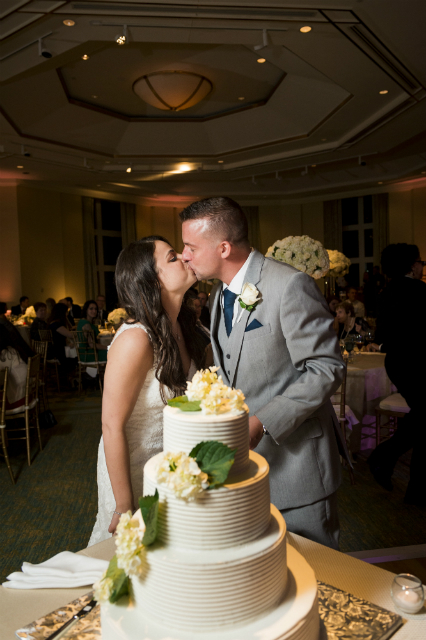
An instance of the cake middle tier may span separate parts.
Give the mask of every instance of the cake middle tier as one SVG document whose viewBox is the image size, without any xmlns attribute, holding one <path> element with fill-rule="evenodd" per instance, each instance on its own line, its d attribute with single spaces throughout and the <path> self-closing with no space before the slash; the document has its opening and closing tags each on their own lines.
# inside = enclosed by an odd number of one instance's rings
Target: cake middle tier
<svg viewBox="0 0 426 640">
<path fill-rule="evenodd" d="M 263 457 L 251 450 L 249 458 L 249 464 L 245 472 L 229 478 L 226 484 L 216 489 L 206 490 L 192 502 L 176 497 L 172 491 L 163 484 L 156 484 L 156 470 L 163 454 L 156 455 L 147 462 L 144 468 L 144 495 L 153 495 L 157 488 L 160 496 L 158 531 L 158 539 L 171 547 L 196 550 L 211 550 L 231 547 L 248 543 L 262 535 L 269 525 L 270 515 L 269 465 Z"/>
<path fill-rule="evenodd" d="M 166 406 L 163 412 L 163 447 L 165 452 L 184 452 L 188 454 L 200 441 L 219 441 L 233 449 L 237 449 L 234 462 L 230 475 L 237 475 L 247 468 L 249 461 L 249 437 L 248 414 L 245 410 L 236 415 L 229 413 L 214 415 L 203 415 L 201 411 L 191 412 L 184 412 L 174 407 Z"/>
</svg>

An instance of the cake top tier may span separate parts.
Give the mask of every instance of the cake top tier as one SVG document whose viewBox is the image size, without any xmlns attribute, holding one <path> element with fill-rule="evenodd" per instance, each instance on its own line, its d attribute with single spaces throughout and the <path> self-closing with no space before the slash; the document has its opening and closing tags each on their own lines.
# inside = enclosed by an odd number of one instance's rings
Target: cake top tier
<svg viewBox="0 0 426 640">
<path fill-rule="evenodd" d="M 240 415 L 243 413 L 248 412 L 248 408 L 244 401 L 246 396 L 239 390 L 230 388 L 223 383 L 222 377 L 217 375 L 218 367 L 211 367 L 208 369 L 197 371 L 193 377 L 192 381 L 187 382 L 187 391 L 185 396 L 181 396 L 173 399 L 168 402 L 169 405 L 183 411 L 187 414 L 201 411 L 202 415 L 219 416 L 224 414 L 233 415 Z"/>
</svg>

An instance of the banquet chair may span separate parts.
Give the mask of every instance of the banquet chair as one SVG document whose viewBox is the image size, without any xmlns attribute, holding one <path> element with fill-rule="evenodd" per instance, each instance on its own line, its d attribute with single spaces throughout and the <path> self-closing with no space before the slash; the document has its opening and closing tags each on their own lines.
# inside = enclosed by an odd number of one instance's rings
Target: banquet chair
<svg viewBox="0 0 426 640">
<path fill-rule="evenodd" d="M 32 340 L 31 345 L 33 351 L 40 355 L 39 389 L 41 389 L 43 402 L 43 407 L 46 412 L 49 408 L 47 393 L 46 366 L 47 368 L 47 356 L 48 342 Z"/>
<path fill-rule="evenodd" d="M 403 418 L 406 414 L 410 412 L 410 408 L 403 397 L 398 393 L 394 393 L 389 396 L 380 402 L 379 406 L 375 408 L 376 420 L 375 426 L 376 434 L 376 446 L 378 446 L 382 439 L 388 439 L 395 431 L 398 426 L 398 418 Z M 382 416 L 388 416 L 388 421 L 382 424 Z M 386 435 L 382 438 L 382 430 L 386 430 Z"/>
<path fill-rule="evenodd" d="M 25 420 L 25 427 L 14 427 L 8 428 L 8 436 L 9 440 L 13 440 L 26 439 L 26 444 L 28 465 L 31 466 L 30 439 L 30 428 L 36 428 L 38 436 L 40 451 L 42 451 L 42 445 L 39 421 L 39 412 L 38 383 L 40 367 L 40 355 L 38 354 L 28 359 L 27 370 L 26 388 L 24 404 L 13 409 L 6 409 L 5 413 L 6 423 L 23 417 Z M 24 436 L 11 437 L 9 434 L 22 431 L 26 432 Z"/>
<path fill-rule="evenodd" d="M 106 362 L 99 362 L 98 353 L 96 347 L 96 340 L 93 331 L 73 331 L 74 337 L 74 343 L 77 351 L 78 365 L 78 384 L 79 394 L 82 390 L 82 373 L 89 367 L 97 369 L 100 390 L 102 395 L 103 393 L 102 378 L 105 372 Z M 85 361 L 85 358 L 88 351 L 90 351 L 91 361 Z"/>
<path fill-rule="evenodd" d="M 343 439 L 347 446 L 346 431 L 347 420 L 346 415 L 348 408 L 346 404 L 346 391 L 347 369 L 347 360 L 344 360 L 345 365 L 343 378 L 341 386 L 337 390 L 332 397 L 332 402 L 340 427 Z M 342 461 L 347 464 L 349 472 L 351 485 L 355 485 L 355 479 L 348 449 L 347 454 L 347 460 Z"/>
<path fill-rule="evenodd" d="M 6 368 L 0 372 L 0 428 L 1 436 L 2 454 L 4 458 L 13 484 L 16 484 L 10 463 L 8 453 L 8 441 L 6 429 L 6 422 L 5 418 L 6 408 L 7 386 L 8 368 Z"/>
<path fill-rule="evenodd" d="M 56 381 L 58 392 L 60 391 L 60 381 L 59 377 L 58 364 L 60 364 L 59 360 L 55 358 L 51 359 L 46 359 L 46 373 L 47 371 L 47 365 L 50 365 L 55 371 Z M 51 330 L 43 330 L 39 329 L 38 332 L 40 341 L 48 343 L 46 345 L 53 344 L 53 339 Z M 47 381 L 47 375 L 46 377 L 46 383 Z"/>
</svg>

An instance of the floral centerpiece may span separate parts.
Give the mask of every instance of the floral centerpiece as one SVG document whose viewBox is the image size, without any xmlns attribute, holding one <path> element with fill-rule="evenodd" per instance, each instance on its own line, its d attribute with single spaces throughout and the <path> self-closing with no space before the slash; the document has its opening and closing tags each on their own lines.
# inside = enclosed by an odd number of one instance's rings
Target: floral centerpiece
<svg viewBox="0 0 426 640">
<path fill-rule="evenodd" d="M 327 250 L 329 258 L 330 264 L 330 269 L 328 275 L 332 277 L 338 277 L 346 275 L 349 271 L 350 266 L 351 262 L 344 254 L 336 250 Z"/>
<path fill-rule="evenodd" d="M 108 319 L 107 317 L 108 322 L 113 323 L 116 329 L 124 322 L 128 319 L 128 315 L 125 310 L 121 308 L 117 308 L 112 311 L 108 314 Z"/>
<path fill-rule="evenodd" d="M 301 236 L 289 236 L 281 240 L 278 240 L 267 250 L 266 257 L 271 257 L 278 261 L 284 262 L 309 275 L 316 279 L 323 277 L 329 271 L 329 257 L 321 242 L 315 240 L 306 235 Z"/>
</svg>

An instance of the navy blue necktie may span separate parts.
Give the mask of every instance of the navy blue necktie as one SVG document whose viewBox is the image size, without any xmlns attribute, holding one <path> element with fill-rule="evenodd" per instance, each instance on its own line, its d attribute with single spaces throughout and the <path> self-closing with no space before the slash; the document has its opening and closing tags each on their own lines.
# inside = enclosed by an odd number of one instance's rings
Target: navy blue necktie
<svg viewBox="0 0 426 640">
<path fill-rule="evenodd" d="M 229 336 L 232 330 L 232 323 L 234 308 L 235 299 L 237 295 L 228 289 L 225 289 L 223 293 L 224 313 L 226 331 L 229 338 Z"/>
</svg>

